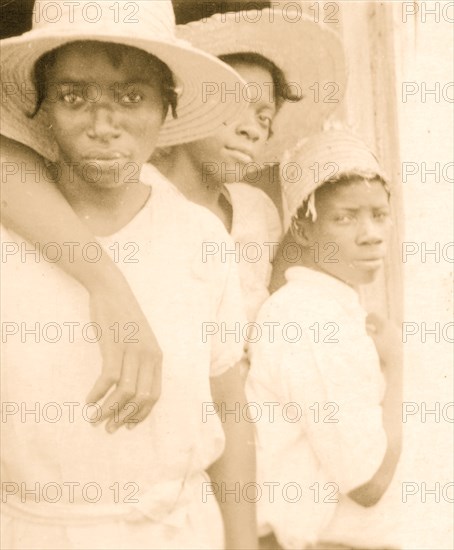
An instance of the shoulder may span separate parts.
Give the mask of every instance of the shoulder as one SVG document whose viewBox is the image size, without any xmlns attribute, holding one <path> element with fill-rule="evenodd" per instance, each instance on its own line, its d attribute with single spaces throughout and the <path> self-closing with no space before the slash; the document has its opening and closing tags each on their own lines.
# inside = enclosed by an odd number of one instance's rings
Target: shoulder
<svg viewBox="0 0 454 550">
<path fill-rule="evenodd" d="M 141 181 L 146 185 L 152 186 L 154 190 L 154 188 L 171 193 L 182 195 L 174 184 L 156 167 L 150 163 L 146 163 L 141 167 L 140 177 Z"/>
<path fill-rule="evenodd" d="M 210 235 L 221 240 L 230 240 L 230 237 L 221 221 L 211 212 L 206 208 L 195 203 L 187 199 L 179 189 L 155 167 L 148 163 L 142 167 L 141 176 L 143 183 L 152 187 L 152 192 L 154 199 L 160 202 L 166 210 L 169 222 L 173 220 L 177 223 L 182 235 L 190 233 L 199 235 L 199 237 L 205 238 Z"/>
<path fill-rule="evenodd" d="M 237 183 L 225 184 L 231 196 L 233 202 L 247 201 L 248 205 L 254 204 L 254 206 L 258 205 L 264 208 L 271 208 L 278 212 L 273 202 L 265 192 L 258 188 L 246 183 Z"/>
<path fill-rule="evenodd" d="M 295 316 L 301 317 L 302 313 L 301 308 L 304 308 L 305 294 L 301 289 L 296 288 L 287 283 L 267 299 L 262 306 L 257 317 L 257 321 L 261 323 L 272 320 L 280 321 L 285 323 L 290 319 L 295 320 Z"/>
<path fill-rule="evenodd" d="M 345 317 L 345 313 L 341 303 L 329 292 L 323 284 L 323 278 L 317 285 L 317 277 L 299 280 L 295 277 L 286 280 L 285 284 L 272 294 L 267 301 L 267 306 L 271 311 L 268 315 L 275 315 L 290 322 L 292 321 L 310 325 L 317 321 L 333 320 Z M 290 268 L 289 270 L 293 275 L 292 271 L 299 268 Z"/>
<path fill-rule="evenodd" d="M 225 184 L 231 198 L 233 208 L 239 215 L 240 218 L 258 223 L 265 227 L 271 240 L 280 240 L 282 233 L 282 223 L 277 208 L 272 200 L 264 191 L 249 184 L 243 183 L 235 183 L 231 184 Z"/>
</svg>

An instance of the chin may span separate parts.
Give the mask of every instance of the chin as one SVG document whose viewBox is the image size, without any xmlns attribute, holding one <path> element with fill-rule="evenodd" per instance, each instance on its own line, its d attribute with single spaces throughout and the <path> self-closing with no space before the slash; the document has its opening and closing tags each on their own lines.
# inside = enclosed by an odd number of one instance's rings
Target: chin
<svg viewBox="0 0 454 550">
<path fill-rule="evenodd" d="M 230 160 L 219 163 L 220 167 L 220 179 L 222 184 L 229 183 L 234 183 L 241 182 L 244 178 L 247 173 L 247 164 L 243 162 L 237 161 L 233 162 L 230 158 Z"/>
<path fill-rule="evenodd" d="M 379 269 L 375 270 L 369 270 L 362 272 L 358 278 L 358 284 L 360 285 L 364 285 L 369 284 L 375 281 L 377 277 Z"/>
<path fill-rule="evenodd" d="M 91 187 L 100 191 L 117 190 L 129 185 L 122 181 L 111 177 L 102 177 L 97 181 L 90 181 L 86 180 L 86 183 Z"/>
<path fill-rule="evenodd" d="M 335 272 L 326 272 L 329 274 L 339 279 L 349 286 L 356 287 L 366 285 L 372 283 L 376 278 L 379 270 L 361 269 L 354 268 L 347 271 Z"/>
</svg>

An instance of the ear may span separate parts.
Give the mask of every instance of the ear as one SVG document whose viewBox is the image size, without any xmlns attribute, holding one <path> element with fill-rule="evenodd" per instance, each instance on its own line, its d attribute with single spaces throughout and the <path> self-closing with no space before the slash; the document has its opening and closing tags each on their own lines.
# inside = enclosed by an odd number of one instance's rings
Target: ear
<svg viewBox="0 0 454 550">
<path fill-rule="evenodd" d="M 299 244 L 304 247 L 308 247 L 312 246 L 313 242 L 311 235 L 311 230 L 310 226 L 312 222 L 309 218 L 305 219 L 301 219 L 294 216 L 292 219 L 290 227 L 290 231 L 294 240 Z"/>
</svg>

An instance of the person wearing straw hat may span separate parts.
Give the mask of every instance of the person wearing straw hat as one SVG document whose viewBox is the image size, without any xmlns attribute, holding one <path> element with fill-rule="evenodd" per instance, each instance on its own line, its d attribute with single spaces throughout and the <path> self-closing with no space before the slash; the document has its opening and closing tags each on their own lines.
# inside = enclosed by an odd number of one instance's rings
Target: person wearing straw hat
<svg viewBox="0 0 454 550">
<path fill-rule="evenodd" d="M 261 304 L 268 295 L 272 259 L 282 231 L 277 209 L 267 195 L 251 185 L 227 182 L 226 173 L 235 179 L 262 163 L 273 163 L 286 148 L 304 133 L 317 129 L 342 96 L 345 85 L 345 64 L 339 39 L 333 31 L 303 15 L 294 24 L 291 9 L 284 18 L 282 11 L 273 8 L 262 10 L 259 22 L 251 22 L 257 11 L 219 14 L 206 19 L 179 27 L 179 36 L 215 55 L 220 56 L 245 75 L 252 69 L 247 89 L 257 92 L 256 70 L 263 80 L 259 88 L 260 98 L 252 97 L 248 114 L 226 124 L 216 137 L 197 141 L 198 133 L 193 133 L 194 144 L 172 148 L 170 154 L 153 158 L 161 169 L 190 199 L 209 208 L 223 220 L 235 242 L 234 253 L 239 259 L 241 280 L 249 319 L 253 320 Z M 22 200 L 21 187 L 12 174 L 7 180 L 16 182 L 7 189 L 10 199 L 3 218 L 17 230 L 34 240 L 48 241 L 47 225 L 36 205 L 52 201 L 53 209 L 72 222 L 70 227 L 52 227 L 52 235 L 61 234 L 60 242 L 90 242 L 93 238 L 74 217 L 63 200 L 49 189 L 16 208 L 15 204 Z M 140 313 L 118 273 L 103 256 L 97 264 L 89 264 L 78 257 L 69 262 L 63 253 L 60 261 L 65 269 L 87 287 L 101 311 L 111 313 L 106 317 L 140 317 Z M 110 385 L 110 380 L 118 381 L 118 369 L 112 368 L 121 364 L 121 349 L 117 350 L 112 360 L 112 350 L 107 346 L 108 358 L 104 375 L 97 383 L 89 398 L 101 398 Z M 207 98 L 220 93 L 224 101 L 242 101 L 248 91 L 227 80 L 220 85 L 210 76 Z M 338 86 L 338 97 L 329 102 L 312 101 L 312 84 Z M 113 287 L 116 294 L 124 297 L 122 307 L 110 312 L 112 305 L 105 290 Z M 156 173 L 149 169 L 147 177 L 156 178 Z M 227 243 L 218 243 L 223 254 Z M 282 42 L 282 48 L 275 48 L 276 41 Z"/>
<path fill-rule="evenodd" d="M 5 154 L 43 164 L 39 156 L 28 155 L 26 146 L 33 147 L 51 164 L 52 181 L 96 238 L 85 252 L 87 261 L 97 261 L 102 251 L 128 251 L 119 267 L 158 338 L 163 354 L 161 397 L 148 417 L 150 393 L 161 386 L 161 370 L 139 368 L 144 339 L 150 338 L 145 326 L 132 321 L 110 325 L 89 322 L 91 301 L 85 289 L 56 266 L 59 243 L 53 240 L 40 255 L 30 254 L 30 242 L 3 226 L 2 311 L 5 330 L 1 396 L 7 413 L 2 423 L 2 487 L 2 546 L 8 548 L 129 549 L 224 548 L 224 526 L 207 470 L 221 488 L 231 480 L 254 481 L 253 439 L 249 424 L 229 422 L 222 426 L 215 407 L 246 403 L 237 365 L 243 349 L 236 337 L 224 339 L 213 328 L 243 322 L 239 281 L 233 261 L 202 257 L 203 242 L 229 239 L 219 221 L 157 178 L 150 186 L 131 176 L 131 166 L 139 171 L 157 143 L 168 145 L 195 135 L 202 137 L 235 114 L 239 105 L 201 100 L 202 74 L 209 72 L 220 82 L 239 83 L 238 76 L 221 62 L 174 38 L 171 2 L 141 2 L 135 25 L 113 24 L 108 3 L 99 3 L 100 19 L 93 22 L 92 2 L 64 3 L 58 23 L 37 23 L 30 33 L 2 42 L 2 83 L 7 91 L 2 110 L 2 130 L 11 141 Z M 108 398 L 102 409 L 97 403 L 82 403 L 81 397 L 103 362 L 97 345 L 104 331 L 114 339 L 137 345 L 137 355 L 131 352 L 123 357 L 125 403 Z M 226 537 L 232 548 L 256 548 L 254 505 L 237 505 L 224 510 Z M 107 411 L 112 413 L 106 428 L 112 433 L 123 421 L 134 430 L 120 430 L 114 437 L 105 431 L 92 430 L 90 425 L 105 419 Z M 111 301 L 123 299 L 109 288 Z M 203 417 L 203 404 L 212 405 Z M 32 83 L 36 93 L 30 98 Z"/>
<path fill-rule="evenodd" d="M 346 70 L 339 37 L 330 29 L 293 9 L 283 10 L 272 8 L 222 13 L 177 27 L 178 35 L 195 46 L 218 57 L 237 71 L 247 84 L 244 90 L 229 88 L 224 90 L 225 97 L 245 95 L 249 102 L 249 109 L 230 124 L 223 127 L 207 139 L 194 141 L 158 151 L 152 161 L 189 199 L 208 208 L 222 220 L 235 242 L 234 250 L 226 250 L 222 243 L 213 246 L 213 253 L 234 255 L 239 265 L 241 281 L 249 320 L 253 321 L 263 301 L 267 298 L 274 252 L 282 236 L 282 227 L 276 207 L 265 192 L 245 182 L 254 180 L 265 164 L 271 164 L 280 159 L 283 151 L 304 135 L 318 129 L 337 103 L 313 102 L 310 88 L 316 82 L 321 85 L 337 83 L 339 101 L 345 88 Z"/>
<path fill-rule="evenodd" d="M 193 139 L 206 137 L 222 125 L 231 121 L 245 106 L 235 98 L 224 98 L 220 92 L 204 97 L 204 78 L 207 73 L 218 88 L 240 85 L 239 78 L 231 69 L 214 58 L 177 39 L 174 34 L 174 17 L 170 1 L 163 1 L 152 6 L 146 2 L 139 3 L 134 18 L 128 16 L 131 7 L 124 2 L 115 4 L 122 16 L 115 12 L 110 5 L 99 3 L 62 4 L 54 18 L 55 3 L 36 2 L 33 31 L 1 42 L 2 101 L 1 120 L 2 200 L 1 205 L 3 223 L 35 243 L 56 242 L 59 246 L 58 265 L 84 285 L 90 293 L 93 320 L 110 326 L 116 323 L 136 322 L 148 336 L 138 347 L 119 342 L 115 347 L 106 337 L 100 340 L 104 358 L 103 371 L 88 396 L 88 400 L 99 400 L 117 383 L 113 401 L 126 403 L 125 381 L 137 387 L 137 393 L 148 394 L 144 389 L 155 369 L 159 371 L 161 364 L 161 350 L 135 297 L 121 272 L 105 251 L 101 250 L 96 262 L 87 262 L 83 255 L 83 249 L 95 240 L 93 233 L 76 215 L 53 182 L 53 171 L 59 167 L 47 163 L 56 160 L 58 152 L 53 130 L 47 119 L 46 102 L 38 109 L 43 99 L 42 91 L 35 88 L 34 63 L 46 52 L 75 40 L 103 40 L 133 46 L 144 50 L 158 58 L 168 67 L 162 82 L 162 88 L 168 108 L 158 136 L 145 145 L 151 151 L 155 145 L 167 146 Z M 138 170 L 134 158 L 128 158 L 129 165 L 121 167 L 116 158 L 112 160 L 112 176 L 137 179 Z M 85 88 L 86 100 L 96 104 L 97 87 Z M 137 373 L 130 373 L 126 367 L 128 356 L 141 365 Z M 157 386 L 145 401 L 149 412 L 159 390 Z M 58 90 L 50 87 L 48 100 L 56 102 Z M 165 66 L 156 64 L 156 71 Z M 105 406 L 104 413 L 112 414 Z M 66 246 L 75 242 L 80 246 Z M 110 300 L 113 293 L 118 300 Z"/>
<path fill-rule="evenodd" d="M 401 396 L 401 359 L 399 355 L 399 331 L 374 315 L 368 316 L 359 303 L 358 287 L 373 281 L 383 263 L 391 227 L 388 182 L 374 155 L 360 139 L 348 132 L 332 130 L 311 137 L 296 146 L 285 158 L 299 167 L 298 177 L 283 182 L 283 191 L 292 217 L 290 232 L 299 258 L 285 273 L 286 283 L 264 303 L 257 320 L 264 336 L 250 346 L 251 366 L 246 385 L 249 400 L 263 406 L 274 403 L 273 420 L 263 414 L 257 423 L 258 482 L 275 482 L 274 499 L 264 497 L 258 502 L 259 530 L 271 548 L 274 536 L 283 549 L 311 548 L 318 543 L 323 548 L 324 534 L 333 516 L 346 508 L 357 507 L 357 528 L 370 513 L 367 508 L 379 500 L 391 481 L 400 452 L 401 438 L 399 415 Z M 329 542 L 352 544 L 356 534 L 343 529 L 343 540 L 333 539 Z M 265 329 L 271 320 L 275 325 L 271 337 Z M 314 172 L 314 166 L 320 166 L 319 174 Z"/>
</svg>

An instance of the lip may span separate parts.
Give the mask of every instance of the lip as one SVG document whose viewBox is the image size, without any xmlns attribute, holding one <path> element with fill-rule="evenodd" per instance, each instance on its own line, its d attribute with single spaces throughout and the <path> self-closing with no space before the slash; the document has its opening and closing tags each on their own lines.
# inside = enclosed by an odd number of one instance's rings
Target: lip
<svg viewBox="0 0 454 550">
<path fill-rule="evenodd" d="M 360 267 L 364 269 L 368 269 L 372 270 L 375 269 L 379 269 L 383 264 L 383 257 L 376 257 L 374 258 L 369 258 L 356 260 L 352 263 L 358 267 Z"/>
<path fill-rule="evenodd" d="M 116 161 L 129 158 L 129 155 L 127 154 L 115 151 L 91 151 L 90 153 L 84 156 L 84 160 L 91 161 Z"/>
<path fill-rule="evenodd" d="M 244 148 L 240 148 L 232 147 L 225 146 L 225 148 L 228 152 L 230 155 L 235 157 L 240 161 L 244 163 L 250 163 L 254 161 L 253 156 L 250 151 Z"/>
</svg>

